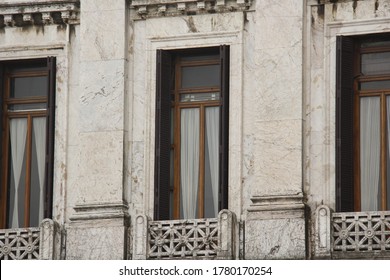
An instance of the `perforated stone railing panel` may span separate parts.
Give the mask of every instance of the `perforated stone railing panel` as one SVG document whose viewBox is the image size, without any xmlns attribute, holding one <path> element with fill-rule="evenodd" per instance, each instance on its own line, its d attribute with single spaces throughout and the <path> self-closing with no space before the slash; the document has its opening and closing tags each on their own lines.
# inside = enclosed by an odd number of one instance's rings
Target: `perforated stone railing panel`
<svg viewBox="0 0 390 280">
<path fill-rule="evenodd" d="M 390 211 L 384 211 L 380 212 L 362 212 L 340 213 L 333 213 L 332 218 L 332 226 L 333 230 L 332 239 L 332 246 L 333 252 L 390 252 Z"/>
<path fill-rule="evenodd" d="M 218 220 L 215 218 L 212 219 L 192 220 L 152 221 L 149 225 L 149 246 L 148 259 L 158 259 L 187 258 L 212 259 L 217 256 L 218 246 Z"/>
<path fill-rule="evenodd" d="M 0 260 L 14 260 L 35 259 L 39 259 L 40 235 L 40 228 L 26 228 L 22 229 L 14 229 L 0 230 Z"/>
</svg>

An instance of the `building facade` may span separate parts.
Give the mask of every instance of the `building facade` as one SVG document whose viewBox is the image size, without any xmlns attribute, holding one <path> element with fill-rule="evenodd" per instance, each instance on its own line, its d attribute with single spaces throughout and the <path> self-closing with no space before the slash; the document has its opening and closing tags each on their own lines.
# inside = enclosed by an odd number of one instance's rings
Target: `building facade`
<svg viewBox="0 0 390 280">
<path fill-rule="evenodd" d="M 0 3 L 1 145 L 1 177 L 0 258 L 5 259 L 286 259 L 390 258 L 390 0 L 163 0 L 38 0 L 5 0 Z"/>
</svg>

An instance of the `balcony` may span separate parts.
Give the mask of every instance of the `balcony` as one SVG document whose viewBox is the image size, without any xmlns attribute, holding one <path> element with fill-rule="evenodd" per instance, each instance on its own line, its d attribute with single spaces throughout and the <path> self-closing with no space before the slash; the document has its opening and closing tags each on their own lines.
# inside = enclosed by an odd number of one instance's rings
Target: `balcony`
<svg viewBox="0 0 390 280">
<path fill-rule="evenodd" d="M 223 210 L 219 213 L 218 218 L 202 219 L 180 220 L 156 221 L 152 221 L 147 216 L 143 215 L 137 216 L 134 231 L 134 236 L 133 259 L 234 259 L 235 237 L 236 219 L 234 213 L 227 210 Z"/>
<path fill-rule="evenodd" d="M 346 259 L 390 259 L 390 211 L 354 212 L 334 213 L 325 205 L 318 207 L 316 212 L 315 243 L 315 258 Z"/>
<path fill-rule="evenodd" d="M 58 259 L 60 238 L 59 234 L 58 225 L 53 221 L 49 219 L 44 219 L 39 227 L 33 228 L 1 229 L 0 232 L 0 260 L 23 260 L 42 259 L 47 260 L 54 259 Z"/>
<path fill-rule="evenodd" d="M 358 258 L 365 257 L 373 258 L 390 257 L 390 211 L 379 211 L 377 212 L 367 212 L 333 213 L 332 218 L 332 227 L 333 231 L 332 238 L 332 246 L 334 258 L 345 257 L 353 258 L 358 257 Z"/>
</svg>

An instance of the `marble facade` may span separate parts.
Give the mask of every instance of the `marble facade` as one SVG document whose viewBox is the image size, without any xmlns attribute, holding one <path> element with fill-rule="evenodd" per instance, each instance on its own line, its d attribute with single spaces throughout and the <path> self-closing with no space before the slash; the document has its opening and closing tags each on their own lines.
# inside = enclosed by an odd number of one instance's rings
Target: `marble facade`
<svg viewBox="0 0 390 280">
<path fill-rule="evenodd" d="M 147 230 L 136 227 L 139 219 L 147 220 L 153 217 L 155 128 L 156 49 L 170 50 L 225 45 L 230 45 L 229 171 L 229 209 L 234 217 L 228 225 L 229 239 L 226 246 L 233 249 L 223 255 L 235 259 L 298 259 L 331 258 L 331 217 L 335 207 L 335 36 L 390 32 L 390 0 L 337 1 L 318 0 L 163 0 L 7 0 L 0 3 L 0 61 L 17 60 L 55 56 L 57 60 L 53 220 L 62 234 L 60 246 L 45 258 L 80 259 L 125 259 L 145 257 L 145 244 L 133 244 L 146 242 Z"/>
</svg>

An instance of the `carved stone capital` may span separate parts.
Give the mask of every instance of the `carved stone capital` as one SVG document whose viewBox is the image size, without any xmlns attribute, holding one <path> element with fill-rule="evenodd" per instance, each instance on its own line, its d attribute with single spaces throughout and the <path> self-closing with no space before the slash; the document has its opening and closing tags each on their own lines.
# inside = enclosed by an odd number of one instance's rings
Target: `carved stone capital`
<svg viewBox="0 0 390 280">
<path fill-rule="evenodd" d="M 9 27 L 16 27 L 32 25 L 59 24 L 79 24 L 79 20 L 80 0 L 36 0 L 38 1 L 27 0 L 23 1 L 6 1 L 0 4 L 0 28 Z"/>
<path fill-rule="evenodd" d="M 154 17 L 173 16 L 201 14 L 214 13 L 221 13 L 247 10 L 251 6 L 252 0 L 177 0 L 134 0 L 130 2 L 133 10 L 132 17 L 134 19 L 144 19 Z"/>
</svg>

